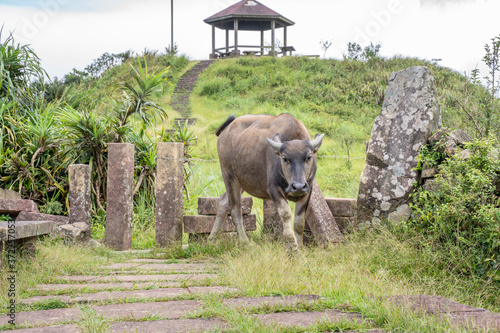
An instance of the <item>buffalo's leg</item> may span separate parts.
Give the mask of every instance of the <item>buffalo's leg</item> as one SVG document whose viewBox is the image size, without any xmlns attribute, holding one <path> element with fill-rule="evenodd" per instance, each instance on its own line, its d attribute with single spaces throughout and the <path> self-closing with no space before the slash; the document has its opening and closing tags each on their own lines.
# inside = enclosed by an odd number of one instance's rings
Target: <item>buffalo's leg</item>
<svg viewBox="0 0 500 333">
<path fill-rule="evenodd" d="M 294 227 L 295 235 L 299 249 L 303 246 L 303 236 L 306 219 L 305 218 L 310 196 L 311 195 L 306 195 L 301 200 L 297 201 L 295 209 Z"/>
<path fill-rule="evenodd" d="M 229 209 L 229 204 L 227 192 L 226 192 L 220 197 L 220 201 L 215 221 L 214 225 L 209 236 L 209 240 L 215 240 L 220 234 L 222 227 L 223 223 L 227 217 L 228 214 L 230 210 Z"/>
<path fill-rule="evenodd" d="M 225 185 L 228 193 L 230 211 L 232 219 L 236 226 L 240 243 L 245 244 L 249 242 L 248 237 L 247 237 L 243 223 L 242 212 L 241 199 L 242 191 L 241 187 L 238 182 L 234 180 L 229 185 Z"/>
<path fill-rule="evenodd" d="M 284 197 L 274 193 L 270 193 L 272 198 L 283 226 L 283 237 L 287 245 L 290 250 L 294 251 L 298 249 L 298 245 L 291 225 L 292 215 L 291 209 L 287 201 Z"/>
</svg>

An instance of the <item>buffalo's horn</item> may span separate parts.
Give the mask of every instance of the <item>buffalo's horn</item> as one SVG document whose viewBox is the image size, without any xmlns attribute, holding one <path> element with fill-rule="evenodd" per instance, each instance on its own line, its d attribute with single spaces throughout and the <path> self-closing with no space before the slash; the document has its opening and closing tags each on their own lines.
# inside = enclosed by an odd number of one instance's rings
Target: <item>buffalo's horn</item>
<svg viewBox="0 0 500 333">
<path fill-rule="evenodd" d="M 278 133 L 274 135 L 273 139 L 266 138 L 267 142 L 271 145 L 272 148 L 276 150 L 277 153 L 279 153 L 283 144 L 284 143 L 281 143 L 280 135 Z"/>
<path fill-rule="evenodd" d="M 312 149 L 316 152 L 318 150 L 321 145 L 324 135 L 325 134 L 316 134 L 314 139 L 310 141 Z"/>
</svg>

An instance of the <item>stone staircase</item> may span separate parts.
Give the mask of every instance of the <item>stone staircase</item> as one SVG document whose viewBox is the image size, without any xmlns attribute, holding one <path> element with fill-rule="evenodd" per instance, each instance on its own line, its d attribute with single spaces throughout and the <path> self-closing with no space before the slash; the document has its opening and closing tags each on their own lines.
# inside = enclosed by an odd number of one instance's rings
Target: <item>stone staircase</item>
<svg viewBox="0 0 500 333">
<path fill-rule="evenodd" d="M 325 324 L 334 325 L 348 322 L 351 328 L 342 332 L 360 332 L 381 333 L 386 332 L 367 317 L 342 307 L 335 307 L 324 298 L 317 295 L 304 295 L 245 297 L 241 291 L 231 286 L 221 284 L 219 263 L 186 260 L 129 258 L 121 262 L 108 263 L 93 273 L 88 271 L 85 275 L 54 276 L 49 283 L 38 284 L 29 291 L 30 297 L 19 300 L 19 304 L 26 304 L 35 310 L 16 313 L 16 327 L 8 325 L 9 316 L 0 315 L 0 330 L 11 328 L 15 333 L 66 332 L 166 332 L 245 331 L 237 326 L 242 319 L 231 320 L 224 314 L 231 313 L 268 327 L 279 327 L 281 331 L 298 331 L 322 332 Z M 383 298 L 394 307 L 406 306 L 410 309 L 450 320 L 452 327 L 460 328 L 464 325 L 479 329 L 500 330 L 500 315 L 481 309 L 477 309 L 436 296 L 417 295 L 413 296 L 392 296 Z M 39 310 L 43 304 L 56 304 L 55 308 Z"/>
<path fill-rule="evenodd" d="M 171 105 L 174 110 L 180 112 L 182 118 L 175 118 L 174 121 L 175 126 L 183 126 L 187 121 L 187 125 L 191 125 L 195 123 L 196 119 L 191 117 L 190 96 L 198 79 L 199 75 L 216 60 L 202 60 L 184 74 L 179 80 L 174 90 L 171 100 Z"/>
</svg>

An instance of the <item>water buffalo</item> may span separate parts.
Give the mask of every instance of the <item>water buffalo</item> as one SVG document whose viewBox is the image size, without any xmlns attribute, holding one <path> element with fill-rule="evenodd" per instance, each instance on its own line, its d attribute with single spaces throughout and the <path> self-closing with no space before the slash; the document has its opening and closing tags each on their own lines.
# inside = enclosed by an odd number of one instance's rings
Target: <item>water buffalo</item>
<svg viewBox="0 0 500 333">
<path fill-rule="evenodd" d="M 236 225 L 240 243 L 247 243 L 248 239 L 245 232 L 242 220 L 241 203 L 241 195 L 244 191 L 253 196 L 263 199 L 272 199 L 276 207 L 283 226 L 283 236 L 289 248 L 295 250 L 302 245 L 306 209 L 309 201 L 312 183 L 316 172 L 316 154 L 322 142 L 324 134 L 316 134 L 315 138 L 311 140 L 309 133 L 301 122 L 289 114 L 282 114 L 278 116 L 266 115 L 247 115 L 236 118 L 232 115 L 222 124 L 216 132 L 218 137 L 217 148 L 226 191 L 221 197 L 219 208 L 209 239 L 214 240 L 220 232 L 223 223 L 229 212 Z M 292 212 L 287 200 L 296 202 L 294 225 L 295 236 L 292 230 L 291 222 Z"/>
</svg>

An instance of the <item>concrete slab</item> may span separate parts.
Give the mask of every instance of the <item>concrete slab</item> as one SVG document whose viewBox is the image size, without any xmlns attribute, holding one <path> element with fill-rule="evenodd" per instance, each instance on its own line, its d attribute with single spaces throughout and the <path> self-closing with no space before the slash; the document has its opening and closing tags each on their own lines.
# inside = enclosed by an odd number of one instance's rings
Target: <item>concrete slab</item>
<svg viewBox="0 0 500 333">
<path fill-rule="evenodd" d="M 106 290 L 114 288 L 131 289 L 135 288 L 142 289 L 148 289 L 152 287 L 156 288 L 175 287 L 180 287 L 181 283 L 179 282 L 151 282 L 144 282 L 136 283 L 132 282 L 116 283 L 89 283 L 67 284 L 40 284 L 36 287 L 31 290 L 47 291 L 45 292 L 51 291 L 66 292 L 85 289 L 98 290 Z"/>
<path fill-rule="evenodd" d="M 25 329 L 21 329 L 13 331 L 13 332 L 18 333 L 80 333 L 80 330 L 77 325 L 60 325 L 62 326 L 57 326 L 37 327 Z"/>
<path fill-rule="evenodd" d="M 215 222 L 216 216 L 212 215 L 196 215 L 192 216 L 183 216 L 184 230 L 185 233 L 192 233 L 196 234 L 203 233 L 210 233 Z M 243 215 L 243 223 L 246 231 L 256 231 L 256 216 L 252 214 L 248 215 Z M 236 232 L 236 226 L 229 214 L 223 223 L 222 230 L 224 232 Z"/>
<path fill-rule="evenodd" d="M 34 311 L 24 312 L 20 312 L 16 313 L 16 324 L 18 325 L 22 324 L 37 325 L 49 325 L 64 321 L 71 321 L 80 319 L 81 314 L 80 310 L 75 308 L 64 308 L 62 309 L 55 309 Z M 0 318 L 0 325 L 6 325 L 10 319 L 9 317 L 2 315 Z"/>
<path fill-rule="evenodd" d="M 118 275 L 96 276 L 68 276 L 62 277 L 58 280 L 73 282 L 90 282 L 94 283 L 101 282 L 136 282 L 159 281 L 171 281 L 175 282 L 194 281 L 216 280 L 219 276 L 216 274 L 207 274 L 201 273 L 199 274 L 167 274 L 145 275 Z"/>
<path fill-rule="evenodd" d="M 232 292 L 236 292 L 239 290 L 235 288 L 234 288 L 219 286 L 215 286 L 213 287 L 187 287 L 188 291 L 192 294 L 204 294 L 211 293 L 220 294 Z"/>
<path fill-rule="evenodd" d="M 303 327 L 316 324 L 317 322 L 327 320 L 333 322 L 346 319 L 355 321 L 360 323 L 365 321 L 359 313 L 348 313 L 335 310 L 329 310 L 325 311 L 301 312 L 287 312 L 252 315 L 266 325 L 295 326 Z"/>
<path fill-rule="evenodd" d="M 0 241 L 8 241 L 13 239 L 18 240 L 25 238 L 35 237 L 41 235 L 50 234 L 54 228 L 55 222 L 51 221 L 22 221 L 8 222 L 4 221 L 0 223 Z"/>
<path fill-rule="evenodd" d="M 55 222 L 58 226 L 61 225 L 68 224 L 69 222 L 69 217 L 65 216 L 53 215 L 34 212 L 20 212 L 16 218 L 16 222 L 19 221 L 51 221 Z"/>
<path fill-rule="evenodd" d="M 116 263 L 103 267 L 105 269 L 119 270 L 122 269 L 147 270 L 163 271 L 168 272 L 188 272 L 188 273 L 204 271 L 210 271 L 214 270 L 218 268 L 218 266 L 214 264 L 198 263 L 176 263 L 172 264 L 158 263 Z"/>
<path fill-rule="evenodd" d="M 500 331 L 500 314 L 494 313 L 485 309 L 473 307 L 446 299 L 440 296 L 430 295 L 397 295 L 385 298 L 390 303 L 400 306 L 407 306 L 413 311 L 429 313 L 450 319 L 451 326 L 459 327 L 458 326 L 473 328 L 478 328 L 487 330 Z"/>
<path fill-rule="evenodd" d="M 162 288 L 160 289 L 125 291 L 116 291 L 106 292 L 90 293 L 75 297 L 58 295 L 56 296 L 52 295 L 48 296 L 37 296 L 30 298 L 21 300 L 21 303 L 26 304 L 30 304 L 39 301 L 43 301 L 49 299 L 58 299 L 67 304 L 80 303 L 93 302 L 109 300 L 121 300 L 129 298 L 135 298 L 139 299 L 144 298 L 158 298 L 173 297 L 183 295 L 189 293 L 188 289 L 184 288 Z"/>
<path fill-rule="evenodd" d="M 16 215 L 22 211 L 29 212 L 39 212 L 37 206 L 35 202 L 31 200 L 19 199 L 0 199 L 0 214 L 11 214 Z"/>
<path fill-rule="evenodd" d="M 202 332 L 211 330 L 222 329 L 227 326 L 222 320 L 218 319 L 178 319 L 176 320 L 163 320 L 139 322 L 119 322 L 111 324 L 110 332 L 138 332 L 145 333 L 152 332 L 175 333 L 181 333 Z"/>
<path fill-rule="evenodd" d="M 93 306 L 94 310 L 108 318 L 119 319 L 141 319 L 150 316 L 156 315 L 166 319 L 173 319 L 180 318 L 188 313 L 196 310 L 201 306 L 201 302 L 190 300 L 182 300 L 178 301 L 160 302 L 136 303 L 130 303 L 110 305 Z"/>
<path fill-rule="evenodd" d="M 292 306 L 298 304 L 311 304 L 321 299 L 321 297 L 316 295 L 298 295 L 294 296 L 286 296 L 282 297 L 278 296 L 274 297 L 261 297 L 245 298 L 247 297 L 226 299 L 223 302 L 224 305 L 228 306 L 249 308 L 253 308 L 265 306 L 275 306 L 273 305 Z"/>
<path fill-rule="evenodd" d="M 216 215 L 218 210 L 220 199 L 219 197 L 198 197 L 198 215 Z M 241 197 L 242 210 L 242 214 L 245 215 L 251 214 L 251 211 L 253 203 L 253 197 Z"/>
</svg>

